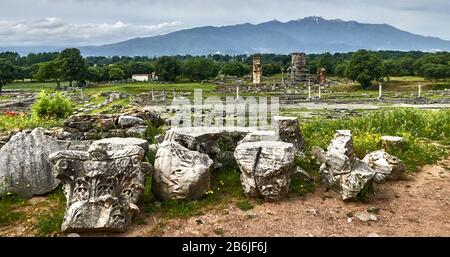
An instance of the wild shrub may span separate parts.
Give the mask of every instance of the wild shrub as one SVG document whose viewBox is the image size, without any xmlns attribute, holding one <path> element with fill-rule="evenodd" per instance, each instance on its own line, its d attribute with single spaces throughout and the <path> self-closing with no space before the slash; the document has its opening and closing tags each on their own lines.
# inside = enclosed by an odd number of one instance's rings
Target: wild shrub
<svg viewBox="0 0 450 257">
<path fill-rule="evenodd" d="M 61 119 L 65 118 L 70 115 L 73 111 L 73 106 L 71 101 L 67 98 L 63 96 L 60 92 L 52 93 L 45 91 L 41 91 L 38 96 L 37 101 L 33 104 L 32 109 L 32 114 L 33 118 L 44 119 L 50 119 L 52 118 Z"/>
</svg>

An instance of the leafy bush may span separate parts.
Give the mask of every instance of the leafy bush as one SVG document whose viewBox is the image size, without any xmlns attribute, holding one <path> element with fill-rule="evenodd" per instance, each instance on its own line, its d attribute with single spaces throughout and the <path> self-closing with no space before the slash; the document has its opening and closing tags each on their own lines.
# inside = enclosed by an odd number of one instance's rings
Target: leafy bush
<svg viewBox="0 0 450 257">
<path fill-rule="evenodd" d="M 32 113 L 33 117 L 40 119 L 44 119 L 53 118 L 62 119 L 67 117 L 73 112 L 73 108 L 72 103 L 69 99 L 65 97 L 59 92 L 54 93 L 50 93 L 46 91 L 41 91 L 36 102 L 32 107 Z"/>
</svg>

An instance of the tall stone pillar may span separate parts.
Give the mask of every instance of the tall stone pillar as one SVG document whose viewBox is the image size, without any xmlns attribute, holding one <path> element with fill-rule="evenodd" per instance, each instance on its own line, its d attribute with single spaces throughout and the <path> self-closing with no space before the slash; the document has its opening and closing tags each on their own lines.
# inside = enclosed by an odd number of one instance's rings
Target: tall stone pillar
<svg viewBox="0 0 450 257">
<path fill-rule="evenodd" d="M 262 72 L 261 59 L 261 55 L 259 54 L 255 54 L 253 57 L 253 72 L 252 74 L 253 84 L 260 84 L 261 82 Z"/>
</svg>

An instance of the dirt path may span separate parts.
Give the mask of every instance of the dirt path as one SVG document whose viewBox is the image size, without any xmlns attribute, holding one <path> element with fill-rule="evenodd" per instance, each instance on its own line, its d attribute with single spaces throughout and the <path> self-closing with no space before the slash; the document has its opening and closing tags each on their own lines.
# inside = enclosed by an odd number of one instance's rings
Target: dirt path
<svg viewBox="0 0 450 257">
<path fill-rule="evenodd" d="M 408 176 L 406 180 L 376 185 L 375 195 L 370 198 L 367 203 L 355 202 L 344 203 L 335 192 L 326 192 L 321 188 L 317 188 L 315 193 L 302 197 L 294 197 L 278 203 L 263 203 L 248 211 L 242 211 L 232 204 L 225 209 L 215 210 L 186 220 L 178 219 L 162 222 L 155 217 L 148 217 L 145 225 L 135 225 L 124 236 L 149 236 L 153 235 L 170 236 L 336 236 L 367 236 L 374 233 L 381 236 L 450 236 L 450 157 L 434 165 L 425 167 L 419 172 Z M 365 212 L 369 209 L 379 211 L 375 215 L 378 220 L 363 222 L 355 216 L 359 212 Z"/>
</svg>

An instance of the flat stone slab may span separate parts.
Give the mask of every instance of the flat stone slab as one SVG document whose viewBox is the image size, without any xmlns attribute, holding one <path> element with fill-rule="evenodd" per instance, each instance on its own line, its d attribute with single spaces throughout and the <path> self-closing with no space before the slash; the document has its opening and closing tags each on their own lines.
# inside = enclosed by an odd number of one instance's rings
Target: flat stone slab
<svg viewBox="0 0 450 257">
<path fill-rule="evenodd" d="M 107 150 L 108 151 L 112 151 L 123 148 L 123 146 L 127 146 L 132 145 L 139 146 L 147 152 L 149 144 L 148 141 L 138 138 L 127 138 L 113 137 L 111 138 L 107 138 L 95 141 L 94 141 L 90 147 L 91 148 L 95 147 L 99 147 Z"/>
</svg>

